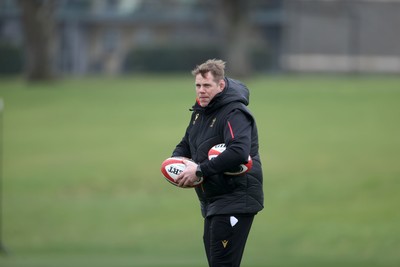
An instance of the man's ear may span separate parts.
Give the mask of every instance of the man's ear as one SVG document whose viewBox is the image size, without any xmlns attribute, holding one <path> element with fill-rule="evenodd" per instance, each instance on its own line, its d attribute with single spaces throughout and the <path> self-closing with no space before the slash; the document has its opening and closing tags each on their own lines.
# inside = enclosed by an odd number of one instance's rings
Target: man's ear
<svg viewBox="0 0 400 267">
<path fill-rule="evenodd" d="M 219 82 L 219 88 L 221 92 L 224 90 L 226 84 L 224 79 L 221 79 Z"/>
</svg>

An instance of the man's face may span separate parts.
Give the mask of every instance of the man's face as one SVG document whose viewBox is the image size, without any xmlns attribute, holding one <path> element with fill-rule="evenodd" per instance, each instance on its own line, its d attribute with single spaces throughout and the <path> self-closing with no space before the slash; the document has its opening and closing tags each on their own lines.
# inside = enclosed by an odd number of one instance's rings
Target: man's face
<svg viewBox="0 0 400 267">
<path fill-rule="evenodd" d="M 207 72 L 204 78 L 201 74 L 197 74 L 195 78 L 196 92 L 197 97 L 201 107 L 206 107 L 210 102 L 218 93 L 222 92 L 225 86 L 225 81 L 221 80 L 217 82 L 214 81 L 214 79 L 213 75 L 209 72 Z"/>
</svg>

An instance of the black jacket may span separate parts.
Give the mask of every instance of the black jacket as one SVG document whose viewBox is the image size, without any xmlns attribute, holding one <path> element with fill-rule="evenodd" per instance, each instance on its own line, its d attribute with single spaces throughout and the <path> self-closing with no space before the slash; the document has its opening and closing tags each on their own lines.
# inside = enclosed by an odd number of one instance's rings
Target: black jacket
<svg viewBox="0 0 400 267">
<path fill-rule="evenodd" d="M 259 152 L 258 135 L 255 119 L 246 106 L 249 102 L 249 92 L 246 86 L 240 82 L 226 77 L 226 86 L 224 90 L 213 98 L 209 105 L 203 108 L 197 102 L 192 108 L 192 116 L 184 136 L 173 152 L 172 156 L 182 156 L 190 158 L 201 166 L 205 181 L 195 189 L 200 201 L 202 213 L 204 217 L 220 214 L 231 214 L 256 213 L 263 209 L 263 178 Z M 253 160 L 253 167 L 248 173 L 237 176 L 230 176 L 222 173 L 230 170 L 247 161 L 249 154 Z M 213 160 L 208 161 L 208 152 L 215 144 L 226 143 L 226 150 Z"/>
</svg>

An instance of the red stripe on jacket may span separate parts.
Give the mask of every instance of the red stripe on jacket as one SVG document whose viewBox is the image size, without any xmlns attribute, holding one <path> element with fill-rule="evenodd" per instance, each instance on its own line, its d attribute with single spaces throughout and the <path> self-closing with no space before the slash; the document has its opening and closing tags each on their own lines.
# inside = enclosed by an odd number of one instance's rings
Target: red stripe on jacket
<svg viewBox="0 0 400 267">
<path fill-rule="evenodd" d="M 232 139 L 234 139 L 234 135 L 233 130 L 229 121 L 228 120 L 228 125 Z"/>
</svg>

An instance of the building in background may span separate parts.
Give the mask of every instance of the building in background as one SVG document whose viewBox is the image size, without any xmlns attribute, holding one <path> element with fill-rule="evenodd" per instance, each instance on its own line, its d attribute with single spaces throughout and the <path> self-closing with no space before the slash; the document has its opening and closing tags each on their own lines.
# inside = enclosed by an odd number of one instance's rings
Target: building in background
<svg viewBox="0 0 400 267">
<path fill-rule="evenodd" d="M 287 71 L 302 72 L 387 73 L 400 73 L 400 0 L 349 0 L 345 1 L 333 0 L 299 0 L 297 1 L 285 1 L 285 22 L 283 44 L 281 59 L 281 68 Z"/>
<path fill-rule="evenodd" d="M 57 29 L 55 33 L 57 49 L 56 65 L 59 72 L 69 75 L 84 75 L 94 73 L 116 74 L 133 71 L 159 71 L 188 69 L 184 61 L 197 56 L 219 57 L 223 42 L 222 37 L 215 22 L 218 12 L 216 1 L 204 0 L 60 0 L 56 11 Z M 266 72 L 391 73 L 400 73 L 400 4 L 400 0 L 249 0 L 249 16 L 252 32 L 248 41 L 251 45 L 254 65 L 257 71 Z M 22 46 L 23 38 L 19 20 L 20 13 L 15 0 L 0 0 L 0 42 L 17 48 Z M 189 68 L 193 66 L 192 62 L 188 62 Z"/>
</svg>

